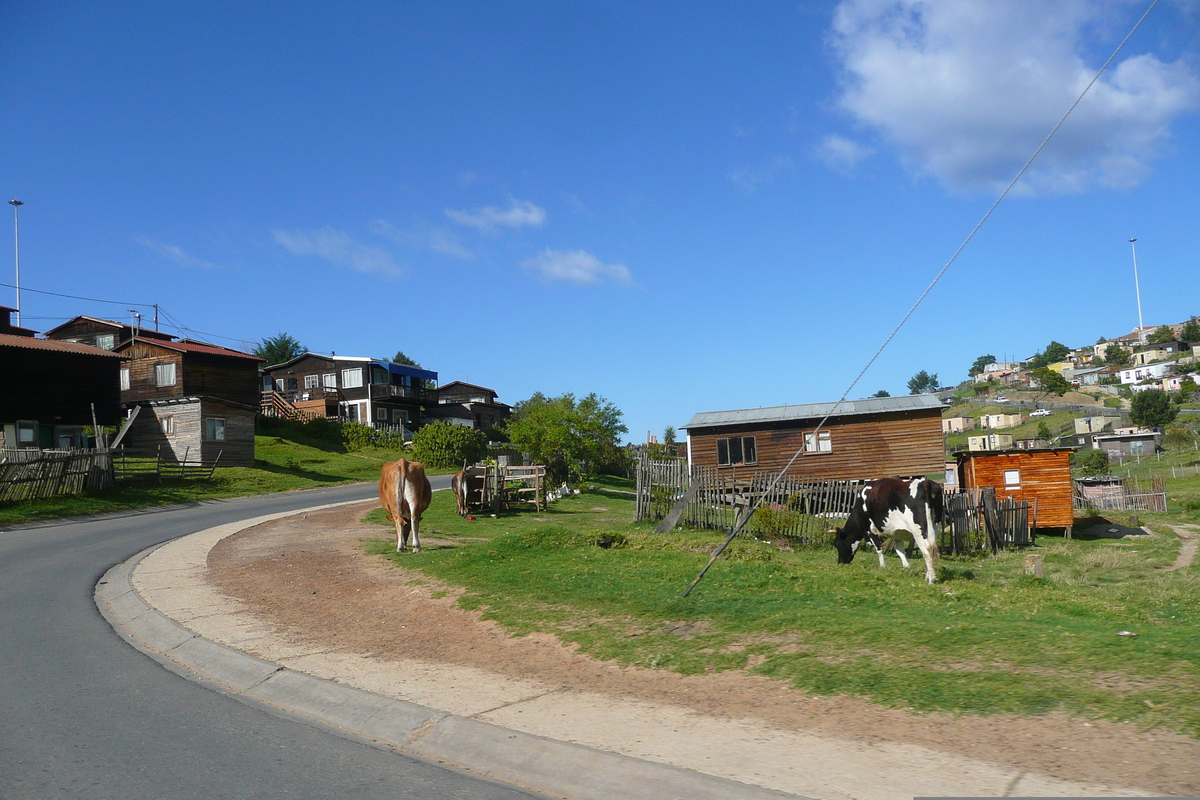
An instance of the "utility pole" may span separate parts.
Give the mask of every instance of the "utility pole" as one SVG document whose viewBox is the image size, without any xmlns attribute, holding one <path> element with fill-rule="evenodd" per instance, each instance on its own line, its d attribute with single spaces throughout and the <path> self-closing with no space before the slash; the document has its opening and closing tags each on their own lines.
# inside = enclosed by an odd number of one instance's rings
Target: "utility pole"
<svg viewBox="0 0 1200 800">
<path fill-rule="evenodd" d="M 1144 344 L 1145 342 L 1145 336 L 1140 295 L 1140 285 L 1136 257 L 1136 238 L 1128 239 L 1131 244 L 1135 277 L 1135 287 L 1137 299 L 1138 311 L 1138 342 Z"/>
<path fill-rule="evenodd" d="M 24 202 L 15 199 L 8 201 L 14 208 L 14 231 L 15 253 L 16 278 L 15 282 L 16 292 L 16 309 L 17 313 L 16 326 L 21 328 L 21 306 L 20 283 L 19 256 L 19 208 Z"/>
</svg>

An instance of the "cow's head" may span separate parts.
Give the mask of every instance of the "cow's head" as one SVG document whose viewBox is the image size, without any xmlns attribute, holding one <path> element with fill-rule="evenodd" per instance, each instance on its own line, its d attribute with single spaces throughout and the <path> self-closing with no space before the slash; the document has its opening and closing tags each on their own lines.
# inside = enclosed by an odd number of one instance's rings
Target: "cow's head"
<svg viewBox="0 0 1200 800">
<path fill-rule="evenodd" d="M 828 530 L 832 538 L 833 543 L 837 551 L 839 564 L 848 564 L 852 562 L 858 548 L 859 542 L 857 539 L 852 540 L 851 535 L 847 533 L 845 528 Z"/>
</svg>

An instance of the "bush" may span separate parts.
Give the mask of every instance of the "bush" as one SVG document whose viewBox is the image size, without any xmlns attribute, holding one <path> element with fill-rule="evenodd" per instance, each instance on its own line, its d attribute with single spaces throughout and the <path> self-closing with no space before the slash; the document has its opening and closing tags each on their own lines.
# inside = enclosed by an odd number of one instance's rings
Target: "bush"
<svg viewBox="0 0 1200 800">
<path fill-rule="evenodd" d="M 1083 477 L 1101 476 L 1110 474 L 1110 464 L 1107 452 L 1103 450 L 1084 450 L 1075 452 L 1071 456 L 1072 466 L 1078 476 Z"/>
<path fill-rule="evenodd" d="M 426 424 L 414 434 L 412 452 L 413 458 L 428 467 L 438 469 L 454 469 L 461 468 L 464 462 L 468 464 L 474 463 L 483 457 L 487 448 L 487 439 L 482 431 L 441 421 Z"/>
<path fill-rule="evenodd" d="M 402 433 L 382 430 L 376 430 L 359 422 L 346 422 L 341 424 L 341 437 L 343 445 L 348 452 L 354 452 L 370 447 L 377 447 L 387 449 L 400 450 L 404 448 L 404 441 Z"/>
</svg>

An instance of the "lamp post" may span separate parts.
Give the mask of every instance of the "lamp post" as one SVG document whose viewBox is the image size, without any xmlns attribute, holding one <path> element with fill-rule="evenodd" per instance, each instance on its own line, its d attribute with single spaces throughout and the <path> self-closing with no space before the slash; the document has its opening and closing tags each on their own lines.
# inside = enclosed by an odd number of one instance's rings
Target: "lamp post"
<svg viewBox="0 0 1200 800">
<path fill-rule="evenodd" d="M 18 222 L 19 208 L 24 202 L 15 199 L 8 201 L 14 208 L 14 226 L 15 258 L 16 278 L 15 282 L 16 294 L 16 309 L 17 313 L 16 326 L 21 328 L 21 308 L 20 285 L 19 254 L 19 226 Z"/>
<path fill-rule="evenodd" d="M 1132 238 L 1128 240 L 1131 244 L 1135 277 L 1135 287 L 1137 299 L 1139 321 L 1138 330 L 1138 339 L 1139 343 L 1144 343 L 1145 338 L 1140 295 L 1140 287 L 1136 257 L 1136 238 Z"/>
</svg>

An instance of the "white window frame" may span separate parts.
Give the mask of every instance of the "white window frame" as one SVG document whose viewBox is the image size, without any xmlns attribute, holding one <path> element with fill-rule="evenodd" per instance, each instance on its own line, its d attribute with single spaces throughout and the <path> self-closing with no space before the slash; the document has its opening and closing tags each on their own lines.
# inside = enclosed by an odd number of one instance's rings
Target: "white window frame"
<svg viewBox="0 0 1200 800">
<path fill-rule="evenodd" d="M 304 375 L 304 387 L 306 390 L 313 389 L 318 387 L 319 379 L 319 375 Z"/>
<path fill-rule="evenodd" d="M 177 374 L 175 362 L 169 362 L 155 365 L 155 386 L 160 388 L 176 386 L 177 380 Z"/>
<path fill-rule="evenodd" d="M 174 422 L 173 415 L 163 415 L 159 417 L 160 430 L 164 435 L 174 435 Z"/>
<path fill-rule="evenodd" d="M 205 417 L 203 435 L 205 441 L 225 441 L 225 418 L 221 417 Z"/>
<path fill-rule="evenodd" d="M 336 389 L 337 387 L 337 378 L 336 373 L 325 373 L 321 376 L 323 388 Z"/>
<path fill-rule="evenodd" d="M 347 389 L 354 388 L 361 388 L 363 385 L 363 371 L 360 366 L 359 368 L 342 369 L 341 373 L 342 387 Z"/>
<path fill-rule="evenodd" d="M 1005 469 L 1004 474 L 1005 488 L 1008 489 L 1020 488 L 1021 482 L 1019 469 Z"/>
<path fill-rule="evenodd" d="M 131 386 L 130 379 L 130 369 L 126 367 L 120 369 L 120 390 L 125 391 L 129 391 Z"/>
<path fill-rule="evenodd" d="M 116 335 L 114 333 L 98 334 L 96 340 L 96 347 L 107 350 L 112 350 L 115 346 Z"/>
<path fill-rule="evenodd" d="M 805 433 L 804 437 L 805 445 L 805 452 L 814 453 L 821 453 L 832 452 L 832 447 L 831 432 L 827 430 L 819 430 L 821 431 Z"/>
<path fill-rule="evenodd" d="M 284 380 L 280 378 L 274 380 L 276 391 L 282 393 L 284 390 Z"/>
</svg>

